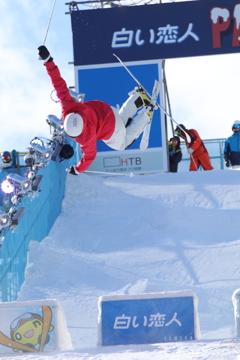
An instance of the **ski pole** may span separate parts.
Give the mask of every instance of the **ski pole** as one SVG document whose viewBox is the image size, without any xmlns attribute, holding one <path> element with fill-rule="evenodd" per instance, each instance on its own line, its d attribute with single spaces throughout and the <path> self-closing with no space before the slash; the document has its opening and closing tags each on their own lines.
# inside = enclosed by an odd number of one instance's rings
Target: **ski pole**
<svg viewBox="0 0 240 360">
<path fill-rule="evenodd" d="M 198 170 L 196 163 L 192 154 L 191 153 L 190 158 L 192 161 L 196 169 L 197 172 Z M 188 150 L 188 147 L 185 141 L 185 145 Z"/>
<path fill-rule="evenodd" d="M 150 93 L 146 90 L 140 82 L 134 75 L 120 58 L 115 54 L 112 55 L 116 57 L 116 58 L 121 64 L 133 79 L 146 93 L 150 98 L 152 98 L 151 97 Z M 190 143 L 191 141 L 190 137 L 187 133 L 173 118 L 160 104 L 156 102 L 156 106 L 162 110 L 169 118 L 172 121 L 181 129 L 186 136 L 186 140 Z M 190 157 L 192 160 L 196 168 L 196 170 L 198 170 L 194 159 L 192 155 L 190 155 Z M 188 136 L 190 140 L 189 142 L 188 140 Z"/>
<path fill-rule="evenodd" d="M 57 0 L 54 0 L 50 16 L 48 24 L 45 35 L 43 43 L 44 46 L 46 41 L 46 40 L 50 25 L 54 9 L 56 1 Z"/>
<path fill-rule="evenodd" d="M 117 173 L 107 172 L 95 171 L 85 170 L 84 173 L 94 173 L 101 174 L 110 175 L 125 176 L 129 176 L 131 177 L 136 176 L 132 173 L 128 174 L 129 173 Z"/>
<path fill-rule="evenodd" d="M 196 169 L 197 172 L 198 170 L 196 163 L 192 154 L 191 153 L 190 157 L 193 162 Z"/>
<path fill-rule="evenodd" d="M 113 54 L 122 65 L 129 74 L 138 85 L 145 91 L 147 95 L 151 98 L 151 96 L 150 94 L 144 87 L 140 82 L 134 75 L 120 58 L 115 54 Z M 184 131 L 184 130 L 177 122 L 160 104 L 156 102 L 156 106 L 164 112 L 169 118 L 172 121 L 185 133 L 186 137 L 190 136 Z M 190 140 L 189 142 L 191 142 Z"/>
</svg>

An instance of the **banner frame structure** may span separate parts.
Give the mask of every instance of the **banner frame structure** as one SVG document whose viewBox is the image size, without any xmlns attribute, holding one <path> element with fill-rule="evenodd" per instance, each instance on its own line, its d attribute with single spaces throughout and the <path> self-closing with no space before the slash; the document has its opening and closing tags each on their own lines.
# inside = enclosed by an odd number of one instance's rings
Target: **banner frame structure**
<svg viewBox="0 0 240 360">
<path fill-rule="evenodd" d="M 131 6 L 120 6 L 87 10 L 81 10 L 72 8 L 71 15 L 73 38 L 73 45 L 76 88 L 87 95 L 86 100 L 100 99 L 114 106 L 117 101 L 120 106 L 126 98 L 121 98 L 121 92 L 129 92 L 132 88 L 119 88 L 119 84 L 125 80 L 116 72 L 115 76 L 111 72 L 113 68 L 117 70 L 119 66 L 118 61 L 113 55 L 114 52 L 127 66 L 136 65 L 145 65 L 156 62 L 161 63 L 167 59 L 236 53 L 240 52 L 240 3 L 236 0 L 215 0 L 203 1 L 198 0 L 173 3 L 166 3 Z M 153 127 L 151 132 L 149 149 L 145 153 L 154 153 L 152 149 L 156 148 L 160 151 L 161 163 L 154 159 L 150 170 L 144 165 L 138 172 L 159 171 L 168 171 L 168 153 L 166 137 L 166 116 L 154 114 L 153 125 L 156 123 L 158 115 L 160 119 L 160 129 L 158 133 Z M 116 87 L 109 86 L 109 97 L 103 96 L 101 87 L 96 95 L 87 85 L 87 91 L 85 91 L 86 80 L 82 80 L 79 75 L 79 71 L 85 67 L 109 68 L 110 73 L 104 78 L 115 77 Z M 106 150 L 108 156 L 110 151 L 100 145 L 98 149 L 98 155 L 90 170 L 103 170 L 103 161 L 97 162 Z M 165 110 L 165 93 L 162 89 L 160 99 L 160 104 Z M 146 89 L 151 90 L 151 85 L 146 84 L 147 76 L 139 79 Z M 151 143 L 156 133 L 161 141 L 160 145 L 156 146 Z M 120 166 L 116 166 L 112 170 L 116 172 L 122 172 L 126 171 Z M 133 151 L 133 158 L 141 155 L 135 154 L 137 147 L 129 147 L 129 151 Z M 118 92 L 118 100 L 112 98 L 112 92 Z M 131 69 L 137 79 L 139 75 L 135 73 L 135 69 Z M 138 170 L 128 167 L 132 173 Z M 150 75 L 153 84 L 155 75 Z M 161 68 L 161 78 L 156 78 L 161 82 L 162 74 Z M 148 72 L 143 68 L 143 73 Z M 139 145 L 136 141 L 135 146 Z M 145 161 L 149 163 L 149 159 Z"/>
<path fill-rule="evenodd" d="M 127 149 L 123 151 L 116 151 L 108 147 L 100 140 L 97 145 L 98 151 L 96 158 L 88 170 L 96 174 L 103 173 L 119 173 L 124 174 L 133 173 L 137 174 L 154 172 L 159 171 L 167 171 L 168 166 L 166 148 L 166 131 L 163 111 L 157 109 L 154 113 L 150 136 L 149 147 L 144 151 L 139 150 L 141 136 Z M 86 93 L 85 101 L 90 100 L 88 94 L 91 94 L 91 98 L 104 101 L 119 109 L 128 96 L 128 92 L 134 89 L 137 85 L 135 82 L 120 63 L 112 63 L 110 64 L 99 64 L 79 66 L 75 66 L 75 83 L 77 92 Z M 151 90 L 155 78 L 162 82 L 162 60 L 155 61 L 133 62 L 127 62 L 126 65 L 141 75 L 141 82 Z M 161 87 L 159 102 L 164 104 L 164 86 Z M 149 73 L 153 75 L 150 78 Z"/>
</svg>

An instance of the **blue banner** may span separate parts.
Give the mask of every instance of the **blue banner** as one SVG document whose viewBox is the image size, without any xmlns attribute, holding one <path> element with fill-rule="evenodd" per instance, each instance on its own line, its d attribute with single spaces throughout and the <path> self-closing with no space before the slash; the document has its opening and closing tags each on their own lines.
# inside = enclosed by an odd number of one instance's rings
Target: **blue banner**
<svg viewBox="0 0 240 360">
<path fill-rule="evenodd" d="M 135 61 L 173 58 L 232 53 L 237 53 L 240 49 L 240 4 L 235 0 L 211 0 L 207 1 L 193 1 L 137 6 L 127 6 L 103 9 L 76 11 L 71 12 L 72 29 L 73 33 L 74 61 L 75 66 L 94 64 L 113 63 L 117 61 L 113 56 L 113 52 L 125 61 Z"/>
<path fill-rule="evenodd" d="M 193 297 L 187 296 L 185 297 L 174 297 L 143 299 L 135 299 L 106 301 L 102 302 L 102 321 L 101 325 L 102 339 L 102 345 L 138 344 L 180 341 L 187 341 L 195 339 L 194 326 L 194 308 Z"/>
</svg>

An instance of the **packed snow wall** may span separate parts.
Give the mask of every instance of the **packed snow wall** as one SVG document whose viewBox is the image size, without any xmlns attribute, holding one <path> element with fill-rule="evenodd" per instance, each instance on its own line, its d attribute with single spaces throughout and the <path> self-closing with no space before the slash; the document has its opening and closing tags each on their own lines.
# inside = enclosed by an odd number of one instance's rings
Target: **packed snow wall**
<svg viewBox="0 0 240 360">
<path fill-rule="evenodd" d="M 56 161 L 51 161 L 47 167 L 39 171 L 39 174 L 43 175 L 43 179 L 40 186 L 40 191 L 36 197 L 27 197 L 22 200 L 22 205 L 25 209 L 23 217 L 14 232 L 8 231 L 4 237 L 0 247 L 0 301 L 4 302 L 16 300 L 18 292 L 24 281 L 24 274 L 27 261 L 28 246 L 31 240 L 40 241 L 44 239 L 48 234 L 54 223 L 61 211 L 65 188 L 66 170 L 67 167 L 76 163 L 79 157 L 79 148 L 73 141 L 72 145 L 75 151 L 74 155 L 70 160 Z M 18 172 L 23 176 L 26 170 L 26 166 L 18 169 L 2 169 L 1 178 L 5 177 L 11 172 Z"/>
</svg>

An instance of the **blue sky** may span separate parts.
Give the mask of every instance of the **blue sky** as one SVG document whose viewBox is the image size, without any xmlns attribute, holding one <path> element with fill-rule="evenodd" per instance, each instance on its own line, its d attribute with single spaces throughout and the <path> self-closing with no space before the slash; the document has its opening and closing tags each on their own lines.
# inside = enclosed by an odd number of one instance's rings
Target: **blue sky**
<svg viewBox="0 0 240 360">
<path fill-rule="evenodd" d="M 29 0 L 15 0 L 14 3 L 1 1 L 0 6 L 1 17 L 0 32 L 0 49 L 1 53 L 0 62 L 1 70 L 0 85 L 1 122 L 0 151 L 10 150 L 26 151 L 30 140 L 36 136 L 42 136 L 49 137 L 49 129 L 45 121 L 48 114 L 60 115 L 60 105 L 53 103 L 49 96 L 52 89 L 50 80 L 41 61 L 38 60 L 37 47 L 43 43 L 53 4 L 52 0 L 39 1 L 37 5 Z M 234 120 L 240 119 L 239 108 L 239 54 L 194 58 L 167 60 L 166 65 L 167 78 L 173 118 L 179 123 L 185 124 L 187 128 L 194 128 L 198 130 L 203 139 L 227 137 L 231 135 L 231 126 Z M 63 76 L 69 86 L 74 86 L 74 67 L 67 62 L 73 61 L 73 54 L 71 24 L 70 15 L 64 14 L 68 11 L 68 7 L 63 0 L 57 0 L 46 41 L 46 45 L 49 49 Z"/>
<path fill-rule="evenodd" d="M 31 139 L 36 136 L 42 136 L 49 137 L 49 130 L 46 120 L 48 114 L 60 115 L 60 105 L 53 102 L 50 98 L 52 86 L 42 62 L 38 58 L 38 46 L 43 44 L 52 8 L 53 2 L 48 0 L 35 3 L 29 0 L 16 0 L 13 2 L 0 2 L 1 21 L 0 28 L 0 49 L 1 53 L 0 60 L 1 73 L 0 80 L 1 125 L 0 146 L 0 151 L 15 149 L 19 151 L 25 151 Z M 70 15 L 64 13 L 69 11 L 64 1 L 57 0 L 45 45 L 49 48 L 69 86 L 74 86 L 73 66 L 67 63 L 73 61 L 72 42 Z"/>
</svg>

